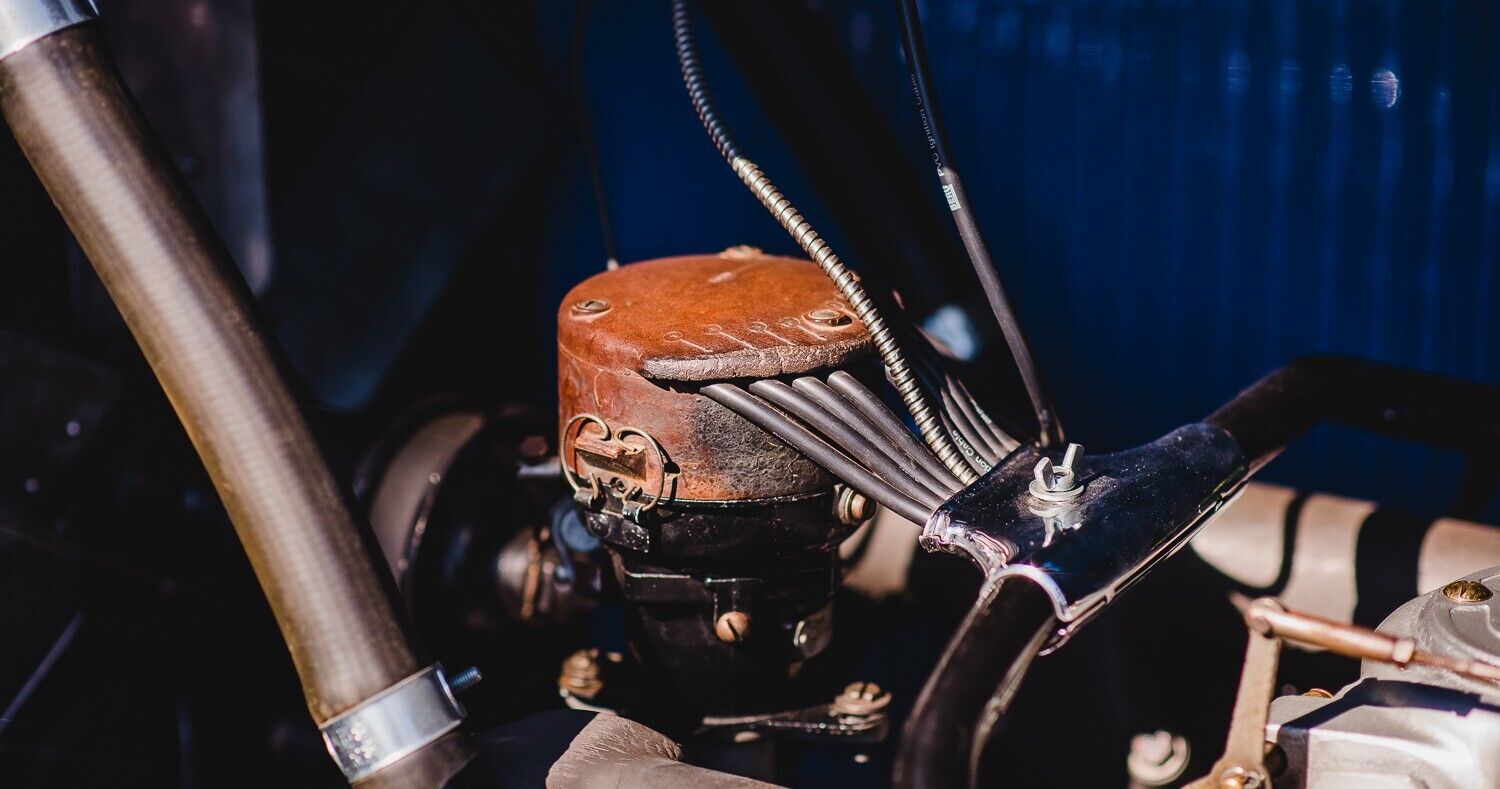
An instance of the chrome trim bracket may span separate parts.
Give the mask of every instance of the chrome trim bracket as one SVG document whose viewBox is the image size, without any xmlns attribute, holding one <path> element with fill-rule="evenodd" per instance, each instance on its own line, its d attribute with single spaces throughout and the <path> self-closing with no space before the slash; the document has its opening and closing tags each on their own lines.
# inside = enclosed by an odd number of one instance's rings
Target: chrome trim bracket
<svg viewBox="0 0 1500 789">
<path fill-rule="evenodd" d="M 1184 426 L 1149 444 L 1117 453 L 1089 457 L 1076 474 L 1082 492 L 1067 501 L 1051 501 L 1030 493 L 1036 464 L 1053 455 L 1029 446 L 1016 450 L 987 475 L 946 501 L 925 525 L 920 544 L 929 551 L 944 551 L 968 556 L 982 569 L 989 585 L 1020 575 L 1040 585 L 1050 596 L 1060 625 L 1046 649 L 1055 649 L 1075 629 L 1156 564 L 1179 549 L 1238 493 L 1247 479 L 1247 463 L 1239 447 L 1225 430 L 1201 423 Z"/>
<path fill-rule="evenodd" d="M 350 783 L 360 781 L 432 742 L 460 725 L 466 713 L 454 694 L 440 664 L 435 663 L 324 723 L 320 728 L 327 749 Z"/>
<path fill-rule="evenodd" d="M 0 60 L 18 52 L 39 39 L 66 28 L 92 21 L 98 17 L 93 0 L 0 0 Z"/>
</svg>

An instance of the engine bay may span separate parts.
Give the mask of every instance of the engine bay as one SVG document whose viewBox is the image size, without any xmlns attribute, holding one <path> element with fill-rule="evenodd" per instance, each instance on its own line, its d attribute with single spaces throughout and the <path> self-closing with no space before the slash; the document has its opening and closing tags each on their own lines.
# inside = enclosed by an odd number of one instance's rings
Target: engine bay
<svg viewBox="0 0 1500 789">
<path fill-rule="evenodd" d="M 938 111 L 953 81 L 952 9 L 904 0 L 880 7 L 691 2 L 501 8 L 287 11 L 254 4 L 0 0 L 0 111 L 15 140 L 6 157 L 17 259 L 59 258 L 59 273 L 22 272 L 0 318 L 0 529 L 5 551 L 0 777 L 16 786 L 296 785 L 550 787 L 957 786 L 1500 787 L 1500 532 L 1493 525 L 1500 473 L 1500 385 L 1490 375 L 1489 274 L 1449 278 L 1476 302 L 1443 305 L 1428 274 L 1422 314 L 1473 327 L 1470 375 L 1377 352 L 1368 360 L 1302 326 L 1336 321 L 1256 300 L 1293 285 L 1288 268 L 1242 268 L 1175 249 L 1158 272 L 1081 267 L 1043 284 L 1014 256 L 1021 233 L 1000 232 L 990 169 L 957 170 L 978 145 Z M 320 154 L 283 129 L 279 152 L 303 150 L 306 184 L 263 191 L 257 111 L 302 102 L 298 129 L 318 128 L 318 91 L 393 38 L 328 43 L 349 24 L 431 46 L 345 106 L 433 91 L 434 111 L 370 114 L 411 134 L 453 125 L 474 138 L 451 152 L 378 150 L 390 130 L 334 125 Z M 590 13 L 614 21 L 612 36 L 670 61 L 671 114 L 597 73 L 642 129 L 694 129 L 688 184 L 717 184 L 658 211 L 678 149 L 650 158 L 589 118 Z M 528 96 L 547 31 L 569 41 L 571 108 L 536 105 L 576 122 L 576 194 L 501 201 L 478 184 L 527 171 L 538 185 L 564 171 L 553 157 L 517 164 L 556 127 L 473 109 L 499 101 L 453 78 Z M 1046 53 L 1073 37 L 1070 12 L 1000 2 L 971 9 L 1001 42 Z M 898 70 L 913 158 L 850 88 L 862 57 Z M 1138 288 L 1219 326 L 1212 342 L 1181 316 L 1126 340 L 1081 330 L 1096 306 L 1118 333 L 1160 317 L 1127 306 Z M 1253 311 L 1296 350 L 1267 365 L 1244 338 Z M 1330 231 L 1365 232 L 1345 216 L 1296 252 L 1326 252 L 1324 292 L 1343 263 Z M 1078 387 L 1092 344 L 1108 350 L 1118 392 Z M 420 261 L 453 254 L 458 225 L 484 241 L 445 279 Z M 846 58 L 805 37 L 843 15 L 858 51 Z M 157 103 L 176 81 L 206 106 L 239 96 L 229 116 Z M 1400 107 L 1396 71 L 1376 69 L 1369 98 L 1377 112 Z M 537 238 L 552 233 L 587 249 L 582 267 L 549 260 Z M 1077 46 L 1080 70 L 1109 60 L 1089 37 L 1109 26 L 1089 12 Z M 1397 288 L 1375 223 L 1376 308 Z M 1164 383 L 1221 379 L 1253 363 L 1256 374 L 1184 395 Z M 1168 199 L 1173 238 L 1187 238 L 1185 186 Z M 1176 242 L 1134 238 L 1117 253 L 1137 262 Z M 1276 95 L 1302 96 L 1301 66 L 1286 57 Z M 1224 188 L 1221 248 L 1235 246 L 1235 191 Z M 1225 96 L 1242 95 L 1246 54 L 1228 55 Z M 1182 297 L 1202 269 L 1226 271 L 1213 294 Z M 368 223 L 362 204 L 390 199 L 391 228 Z M 1418 333 L 1376 309 L 1374 336 Z M 1170 29 L 1155 13 L 1125 14 L 1133 31 Z M 654 222 L 671 244 L 620 243 Z M 767 118 L 783 126 L 792 157 L 765 142 Z M 1152 48 L 1132 37 L 1130 68 L 1148 69 Z M 1348 67 L 1334 64 L 1327 86 L 1338 108 Z M 605 185 L 609 156 L 636 191 Z M 180 153 L 189 127 L 218 142 Z M 1353 467 L 1363 486 L 1317 487 Z M 1334 14 L 1290 5 L 1277 20 Z M 463 218 L 490 200 L 500 221 Z M 1090 106 L 1083 94 L 1028 101 Z M 880 168 L 849 166 L 869 146 Z M 1119 292 L 1091 305 L 1084 286 Z M 1043 163 L 1015 181 L 1051 180 Z M 1105 231 L 1072 226 L 1074 244 Z M 1153 401 L 1126 413 L 1131 390 Z"/>
</svg>

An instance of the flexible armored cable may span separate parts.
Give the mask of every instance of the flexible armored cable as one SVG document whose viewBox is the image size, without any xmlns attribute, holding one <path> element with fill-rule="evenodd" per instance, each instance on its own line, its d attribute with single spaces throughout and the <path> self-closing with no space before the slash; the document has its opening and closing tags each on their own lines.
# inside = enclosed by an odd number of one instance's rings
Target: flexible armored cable
<svg viewBox="0 0 1500 789">
<path fill-rule="evenodd" d="M 851 425 L 840 418 L 837 413 L 826 409 L 809 397 L 780 381 L 766 380 L 750 383 L 749 390 L 809 425 L 835 446 L 888 483 L 900 490 L 907 490 L 922 503 L 932 505 L 934 509 L 953 493 L 940 485 L 920 477 L 914 469 L 903 468 L 888 449 L 881 449 Z"/>
<path fill-rule="evenodd" d="M 806 427 L 779 411 L 762 399 L 732 384 L 713 384 L 702 388 L 702 393 L 729 408 L 801 452 L 855 489 L 912 522 L 924 525 L 936 508 L 924 506 L 885 482 L 816 435 Z"/>
<path fill-rule="evenodd" d="M 951 162 L 935 105 L 927 73 L 927 61 L 915 0 L 896 0 L 904 54 L 928 145 L 946 201 L 971 263 L 1016 364 L 1038 423 L 1041 446 L 1061 445 L 1063 438 L 1062 429 L 1042 386 L 1033 357 L 1006 295 L 972 212 L 958 175 Z"/>
<path fill-rule="evenodd" d="M 740 154 L 727 128 L 717 113 L 699 62 L 687 0 L 672 0 L 672 19 L 677 55 L 686 88 L 697 114 L 717 149 L 742 181 L 807 254 L 833 281 L 858 318 L 866 325 L 889 378 L 910 413 L 919 432 L 940 461 L 965 484 L 975 481 L 978 475 L 966 464 L 950 436 L 943 431 L 900 347 L 896 337 L 856 278 L 829 246 L 755 163 Z"/>
</svg>

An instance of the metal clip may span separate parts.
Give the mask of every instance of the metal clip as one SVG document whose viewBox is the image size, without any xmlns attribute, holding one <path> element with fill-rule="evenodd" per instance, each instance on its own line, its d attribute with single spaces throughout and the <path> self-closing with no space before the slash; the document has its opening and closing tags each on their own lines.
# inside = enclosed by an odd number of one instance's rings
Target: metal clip
<svg viewBox="0 0 1500 789">
<path fill-rule="evenodd" d="M 569 420 L 561 430 L 560 443 L 563 474 L 575 492 L 575 500 L 591 510 L 619 515 L 637 524 L 641 523 L 645 514 L 673 495 L 677 475 L 659 442 L 642 430 L 628 426 L 613 428 L 600 416 L 593 414 L 580 414 Z M 611 512 L 610 504 L 617 501 L 619 512 Z"/>
<path fill-rule="evenodd" d="M 433 664 L 322 724 L 320 728 L 327 749 L 351 784 L 367 777 L 418 750 L 459 726 L 465 716 L 464 708 L 457 700 L 440 664 Z"/>
</svg>

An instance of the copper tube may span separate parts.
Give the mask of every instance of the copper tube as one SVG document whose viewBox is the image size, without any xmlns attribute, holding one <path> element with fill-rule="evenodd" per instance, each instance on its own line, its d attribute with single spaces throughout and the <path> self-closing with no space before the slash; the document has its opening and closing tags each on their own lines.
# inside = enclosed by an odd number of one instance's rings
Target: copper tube
<svg viewBox="0 0 1500 789">
<path fill-rule="evenodd" d="M 1500 681 L 1500 667 L 1483 662 L 1459 659 L 1417 650 L 1412 639 L 1395 637 L 1356 626 L 1339 623 L 1286 609 L 1274 598 L 1261 598 L 1251 602 L 1243 615 L 1250 628 L 1265 635 L 1319 647 L 1344 656 L 1390 663 L 1402 666 L 1413 664 L 1425 665 L 1482 680 Z"/>
<path fill-rule="evenodd" d="M 228 255 L 128 94 L 90 24 L 50 34 L 0 61 L 0 112 L 115 302 L 197 449 L 233 522 L 286 641 L 314 720 L 323 723 L 421 668 L 392 586 L 363 524 L 357 523 L 291 396 Z M 469 747 L 456 733 L 397 763 L 368 782 L 440 783 L 468 759 Z"/>
</svg>

